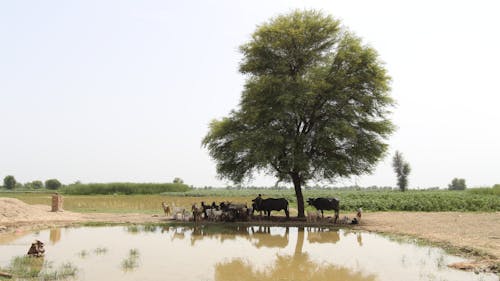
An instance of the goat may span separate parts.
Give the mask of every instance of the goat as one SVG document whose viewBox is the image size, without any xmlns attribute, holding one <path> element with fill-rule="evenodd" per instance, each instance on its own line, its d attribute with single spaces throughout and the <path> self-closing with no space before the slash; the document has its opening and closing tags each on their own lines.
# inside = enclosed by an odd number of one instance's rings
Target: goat
<svg viewBox="0 0 500 281">
<path fill-rule="evenodd" d="M 162 202 L 162 207 L 164 211 L 166 217 L 167 216 L 171 214 L 171 210 L 169 205 L 168 205 L 164 202 Z"/>
<path fill-rule="evenodd" d="M 188 212 L 184 209 L 186 208 L 178 207 L 174 207 L 173 210 L 172 215 L 174 220 L 185 220 L 185 218 L 188 214 Z"/>
<path fill-rule="evenodd" d="M 362 210 L 363 212 L 362 208 L 358 208 L 356 216 L 357 217 L 357 221 L 360 222 L 361 220 L 362 214 Z"/>
<path fill-rule="evenodd" d="M 199 207 L 195 204 L 192 205 L 193 220 L 196 222 L 196 221 L 200 221 L 202 219 L 202 215 L 204 212 L 204 210 L 200 207 Z"/>
<path fill-rule="evenodd" d="M 218 210 L 211 208 L 213 209 L 208 209 L 206 210 L 207 214 L 207 219 L 211 221 L 220 221 L 222 217 L 223 212 L 222 210 Z"/>
<path fill-rule="evenodd" d="M 349 222 L 349 217 L 347 216 L 345 216 L 340 220 L 340 224 L 348 224 Z"/>
<path fill-rule="evenodd" d="M 319 211 L 309 211 L 308 209 L 307 214 L 307 221 L 310 222 L 316 222 L 319 218 Z"/>
</svg>

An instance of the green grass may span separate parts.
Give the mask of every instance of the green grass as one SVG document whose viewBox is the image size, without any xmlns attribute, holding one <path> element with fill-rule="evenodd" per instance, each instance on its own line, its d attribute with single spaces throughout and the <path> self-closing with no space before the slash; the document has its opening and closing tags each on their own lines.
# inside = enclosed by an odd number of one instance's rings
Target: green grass
<svg viewBox="0 0 500 281">
<path fill-rule="evenodd" d="M 12 274 L 15 280 L 42 280 L 46 281 L 57 280 L 65 280 L 76 276 L 78 270 L 72 263 L 63 263 L 58 268 L 54 268 L 51 262 L 44 261 L 44 258 L 24 256 L 13 257 L 7 268 L 1 270 Z"/>
<path fill-rule="evenodd" d="M 462 191 L 434 190 L 411 190 L 404 192 L 385 189 L 307 189 L 303 190 L 305 201 L 309 197 L 335 197 L 340 199 L 342 212 L 351 212 L 361 207 L 366 211 L 460 211 L 494 212 L 500 211 L 500 185 L 492 188 L 473 188 Z M 172 206 L 179 206 L 190 208 L 192 204 L 204 201 L 208 203 L 226 201 L 237 203 L 245 203 L 250 205 L 252 200 L 260 193 L 266 198 L 271 197 L 283 197 L 289 200 L 291 209 L 298 207 L 293 189 L 222 189 L 194 189 L 183 192 L 166 192 L 161 194 L 141 195 L 64 195 L 64 203 L 63 208 L 70 211 L 87 212 L 125 213 L 130 212 L 163 215 L 161 205 L 163 201 Z M 50 206 L 52 193 L 2 193 L 0 196 L 13 197 L 30 204 L 44 204 Z M 306 204 L 306 209 L 313 209 Z"/>
</svg>

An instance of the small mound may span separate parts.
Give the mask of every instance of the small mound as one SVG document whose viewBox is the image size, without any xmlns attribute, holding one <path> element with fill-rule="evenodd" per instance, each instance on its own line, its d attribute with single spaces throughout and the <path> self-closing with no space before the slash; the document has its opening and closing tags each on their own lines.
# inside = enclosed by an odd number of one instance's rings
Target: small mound
<svg viewBox="0 0 500 281">
<path fill-rule="evenodd" d="M 74 215 L 73 213 L 67 212 L 50 212 L 51 210 L 50 206 L 42 205 L 30 205 L 25 203 L 18 199 L 12 198 L 6 198 L 0 197 L 0 223 L 26 222 L 37 221 L 60 220 L 72 220 Z"/>
</svg>

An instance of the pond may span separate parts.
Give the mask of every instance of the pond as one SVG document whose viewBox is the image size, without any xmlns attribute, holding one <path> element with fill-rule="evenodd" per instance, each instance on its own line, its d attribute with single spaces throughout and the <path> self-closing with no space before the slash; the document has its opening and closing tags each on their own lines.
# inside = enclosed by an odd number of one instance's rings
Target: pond
<svg viewBox="0 0 500 281">
<path fill-rule="evenodd" d="M 20 233 L 0 240 L 0 267 L 7 268 L 14 257 L 24 255 L 33 241 L 37 239 L 45 243 L 45 261 L 49 261 L 55 266 L 69 262 L 79 268 L 75 280 L 213 280 L 221 281 L 232 280 L 330 280 L 374 281 L 379 280 L 454 280 L 480 281 L 499 280 L 494 274 L 477 274 L 447 268 L 447 264 L 462 261 L 462 258 L 449 255 L 439 248 L 418 245 L 415 241 L 389 238 L 378 234 L 342 229 L 287 227 L 241 226 L 226 224 L 196 227 L 165 225 L 85 227 L 56 228 L 33 233 Z"/>
</svg>

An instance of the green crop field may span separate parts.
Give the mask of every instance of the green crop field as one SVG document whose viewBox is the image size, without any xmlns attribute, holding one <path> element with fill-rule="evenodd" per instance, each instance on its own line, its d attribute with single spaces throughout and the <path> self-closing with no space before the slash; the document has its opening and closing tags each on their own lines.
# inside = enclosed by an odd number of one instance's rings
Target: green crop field
<svg viewBox="0 0 500 281">
<path fill-rule="evenodd" d="M 351 212 L 361 207 L 366 211 L 467 211 L 493 212 L 500 211 L 500 185 L 493 188 L 475 188 L 462 191 L 434 190 L 411 190 L 404 192 L 392 190 L 312 189 L 303 190 L 305 201 L 309 197 L 335 197 L 340 199 L 342 212 Z M 122 212 L 161 213 L 161 202 L 165 201 L 171 205 L 189 207 L 193 204 L 203 201 L 207 203 L 226 201 L 251 204 L 251 200 L 261 193 L 264 198 L 273 197 L 283 197 L 290 201 L 291 214 L 295 213 L 296 205 L 297 207 L 294 191 L 290 189 L 194 189 L 184 192 L 167 192 L 159 194 L 125 195 L 80 195 L 64 194 L 64 209 L 72 211 L 85 212 Z M 29 193 L 19 192 L 13 193 L 1 192 L 0 196 L 9 197 L 14 197 L 31 204 L 43 204 L 50 205 L 52 193 L 47 192 Z M 312 209 L 310 206 L 305 209 Z"/>
</svg>

